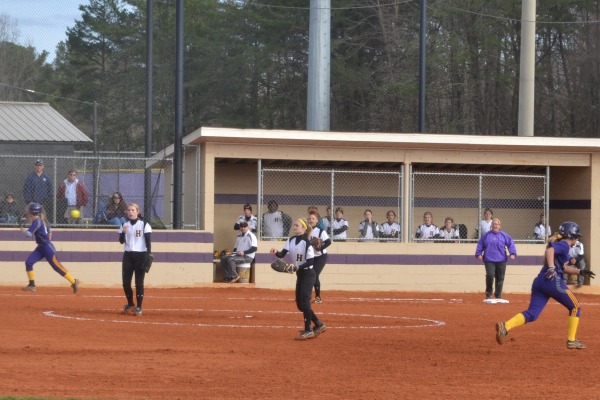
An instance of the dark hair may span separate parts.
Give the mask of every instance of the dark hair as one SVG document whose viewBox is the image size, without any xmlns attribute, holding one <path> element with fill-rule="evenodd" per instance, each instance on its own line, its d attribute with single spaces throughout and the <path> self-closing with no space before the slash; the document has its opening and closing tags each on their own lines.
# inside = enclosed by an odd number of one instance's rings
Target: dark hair
<svg viewBox="0 0 600 400">
<path fill-rule="evenodd" d="M 252 211 L 252 208 L 250 204 L 245 204 L 243 207 L 244 210 L 247 209 L 251 211 Z"/>
</svg>

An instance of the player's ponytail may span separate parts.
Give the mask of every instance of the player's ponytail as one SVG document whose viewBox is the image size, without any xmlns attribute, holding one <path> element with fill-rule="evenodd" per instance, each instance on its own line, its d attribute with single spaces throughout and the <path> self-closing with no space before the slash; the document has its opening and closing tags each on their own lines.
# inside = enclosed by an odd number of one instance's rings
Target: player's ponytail
<svg viewBox="0 0 600 400">
<path fill-rule="evenodd" d="M 312 228 L 307 222 L 304 218 L 299 218 L 298 220 L 305 229 L 305 233 L 304 234 L 307 238 L 310 237 L 310 233 L 312 232 Z"/>
<path fill-rule="evenodd" d="M 551 235 L 548 239 L 548 243 L 556 242 L 562 240 L 563 238 L 563 237 L 559 232 L 555 232 L 555 233 Z"/>
</svg>

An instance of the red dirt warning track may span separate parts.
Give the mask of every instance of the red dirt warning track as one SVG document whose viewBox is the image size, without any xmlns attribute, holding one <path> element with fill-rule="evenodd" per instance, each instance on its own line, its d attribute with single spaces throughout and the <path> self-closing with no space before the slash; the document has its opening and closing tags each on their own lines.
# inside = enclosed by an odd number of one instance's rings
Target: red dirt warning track
<svg viewBox="0 0 600 400">
<path fill-rule="evenodd" d="M 578 338 L 589 346 L 586 350 L 566 350 L 566 310 L 552 300 L 538 321 L 510 332 L 504 345 L 495 344 L 494 322 L 507 319 L 527 307 L 528 295 L 508 295 L 509 305 L 483 305 L 481 294 L 446 294 L 390 292 L 323 292 L 324 302 L 313 307 L 329 329 L 317 338 L 302 342 L 293 340 L 302 326 L 302 315 L 296 310 L 293 291 L 267 290 L 238 285 L 222 288 L 147 289 L 142 318 L 119 314 L 124 301 L 121 289 L 81 288 L 78 295 L 70 294 L 70 287 L 53 288 L 39 287 L 37 293 L 26 293 L 15 287 L 0 287 L 2 314 L 0 325 L 0 395 L 87 399 L 367 399 L 479 399 L 501 395 L 523 399 L 600 398 L 600 386 L 595 371 L 600 370 L 600 296 L 578 295 L 583 307 Z"/>
</svg>

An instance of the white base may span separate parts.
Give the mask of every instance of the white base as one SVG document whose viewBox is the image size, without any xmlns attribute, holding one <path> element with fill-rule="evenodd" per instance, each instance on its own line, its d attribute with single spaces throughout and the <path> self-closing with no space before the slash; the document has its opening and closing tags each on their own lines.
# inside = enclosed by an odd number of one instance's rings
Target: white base
<svg viewBox="0 0 600 400">
<path fill-rule="evenodd" d="M 508 304 L 509 302 L 508 300 L 504 299 L 484 299 L 483 302 L 489 304 L 497 304 L 499 303 L 504 304 Z"/>
</svg>

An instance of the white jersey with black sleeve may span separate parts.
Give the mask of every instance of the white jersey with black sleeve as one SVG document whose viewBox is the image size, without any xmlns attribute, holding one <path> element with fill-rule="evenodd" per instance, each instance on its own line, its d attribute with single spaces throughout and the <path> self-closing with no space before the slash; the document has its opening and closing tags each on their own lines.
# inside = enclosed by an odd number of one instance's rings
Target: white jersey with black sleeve
<svg viewBox="0 0 600 400">
<path fill-rule="evenodd" d="M 333 239 L 336 240 L 345 240 L 347 237 L 347 231 L 349 227 L 349 226 L 348 222 L 344 219 L 343 218 L 339 220 L 337 219 L 333 219 L 331 223 L 331 227 L 333 232 Z M 337 234 L 334 232 L 342 228 L 345 227 L 345 230 Z"/>
<path fill-rule="evenodd" d="M 307 262 L 307 260 L 315 257 L 314 249 L 306 236 L 293 236 L 287 240 L 284 249 L 288 251 L 290 255 L 292 262 L 298 267 Z M 312 265 L 307 268 L 312 269 L 313 267 Z"/>
<path fill-rule="evenodd" d="M 252 248 L 257 248 L 257 239 L 255 235 L 250 231 L 244 234 L 240 233 L 237 237 L 234 249 L 234 252 L 243 251 L 245 255 L 253 259 L 255 258 L 255 252 L 249 253 L 247 251 Z"/>
<path fill-rule="evenodd" d="M 439 234 L 439 228 L 434 224 L 429 225 L 423 224 L 422 223 L 417 229 L 415 237 L 418 239 L 433 239 L 433 237 Z"/>
<path fill-rule="evenodd" d="M 321 239 L 323 243 L 324 242 L 329 239 L 329 237 L 326 231 L 316 227 L 311 230 L 310 238 L 316 237 Z M 327 249 L 322 249 L 322 251 L 318 251 L 313 247 L 315 257 L 318 257 L 322 255 L 327 253 Z"/>
<path fill-rule="evenodd" d="M 150 224 L 144 222 L 144 220 L 138 219 L 132 226 L 131 222 L 133 221 L 128 221 L 124 224 L 120 226 L 119 230 L 119 234 L 123 233 L 123 229 L 126 225 L 129 228 L 125 234 L 124 250 L 128 252 L 146 252 L 147 250 L 146 241 L 144 235 L 146 233 L 151 233 L 152 231 Z"/>
<path fill-rule="evenodd" d="M 398 238 L 399 236 L 400 231 L 400 227 L 398 223 L 396 222 L 392 222 L 386 221 L 386 222 L 379 226 L 380 233 L 380 237 L 385 238 Z"/>
<path fill-rule="evenodd" d="M 460 239 L 460 236 L 459 231 L 457 228 L 453 228 L 452 227 L 450 231 L 447 231 L 444 227 L 444 229 L 439 230 L 439 237 L 443 239 L 450 240 L 456 239 Z"/>
</svg>

